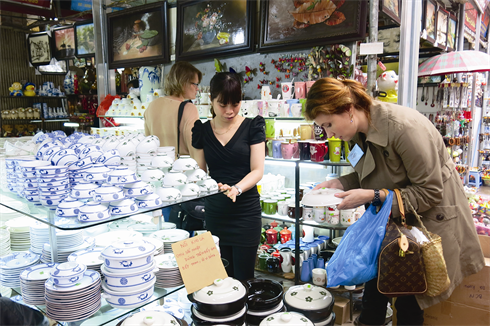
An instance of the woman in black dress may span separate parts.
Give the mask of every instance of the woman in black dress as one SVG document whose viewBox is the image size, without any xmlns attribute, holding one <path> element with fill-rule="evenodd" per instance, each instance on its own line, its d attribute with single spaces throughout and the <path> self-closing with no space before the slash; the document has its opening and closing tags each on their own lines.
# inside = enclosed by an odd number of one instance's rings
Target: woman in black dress
<svg viewBox="0 0 490 326">
<path fill-rule="evenodd" d="M 229 261 L 227 269 L 228 275 L 239 280 L 245 280 L 254 277 L 254 269 L 257 247 L 260 241 L 261 225 L 261 211 L 259 195 L 255 184 L 263 177 L 265 153 L 265 120 L 260 116 L 250 120 L 239 115 L 241 96 L 241 83 L 237 74 L 229 73 L 218 73 L 212 78 L 210 85 L 213 119 L 203 124 L 200 120 L 196 121 L 192 133 L 192 144 L 195 148 L 204 150 L 204 154 L 210 176 L 217 181 L 221 190 L 225 191 L 223 195 L 208 196 L 205 201 L 206 228 L 220 239 L 221 256 Z"/>
</svg>

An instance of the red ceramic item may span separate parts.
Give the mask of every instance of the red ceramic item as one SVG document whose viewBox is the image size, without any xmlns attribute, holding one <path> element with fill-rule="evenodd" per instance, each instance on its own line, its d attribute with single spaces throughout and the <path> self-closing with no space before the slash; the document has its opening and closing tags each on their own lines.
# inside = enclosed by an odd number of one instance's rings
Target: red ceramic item
<svg viewBox="0 0 490 326">
<path fill-rule="evenodd" d="M 280 231 L 280 240 L 283 244 L 290 240 L 291 240 L 292 236 L 292 232 L 285 227 L 284 228 L 284 229 Z"/>
<path fill-rule="evenodd" d="M 266 231 L 266 240 L 268 244 L 276 244 L 278 239 L 278 231 L 272 228 Z"/>
</svg>

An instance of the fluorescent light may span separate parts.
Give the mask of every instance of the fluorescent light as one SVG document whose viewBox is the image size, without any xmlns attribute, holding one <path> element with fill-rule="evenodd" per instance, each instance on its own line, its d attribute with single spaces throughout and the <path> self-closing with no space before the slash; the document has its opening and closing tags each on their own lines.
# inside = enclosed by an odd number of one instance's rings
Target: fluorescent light
<svg viewBox="0 0 490 326">
<path fill-rule="evenodd" d="M 70 122 L 66 122 L 62 125 L 65 127 L 70 127 L 77 128 L 79 127 L 79 123 Z"/>
<path fill-rule="evenodd" d="M 295 161 L 287 161 L 269 160 L 265 160 L 265 163 L 270 165 L 277 166 L 285 166 L 294 167 L 296 163 Z M 324 169 L 326 166 L 320 164 L 304 163 L 299 163 L 299 167 L 301 168 L 314 169 Z"/>
</svg>

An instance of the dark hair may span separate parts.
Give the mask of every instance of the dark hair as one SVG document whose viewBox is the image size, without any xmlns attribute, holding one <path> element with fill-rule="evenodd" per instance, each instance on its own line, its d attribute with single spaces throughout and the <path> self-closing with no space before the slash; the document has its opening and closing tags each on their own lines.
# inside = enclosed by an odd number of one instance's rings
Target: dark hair
<svg viewBox="0 0 490 326">
<path fill-rule="evenodd" d="M 213 77 L 210 82 L 210 98 L 212 102 L 216 98 L 220 103 L 227 104 L 236 104 L 240 102 L 242 97 L 241 84 L 240 77 L 235 73 L 223 72 L 221 73 L 216 73 Z M 216 115 L 213 108 L 211 106 L 211 112 L 214 119 Z"/>
<path fill-rule="evenodd" d="M 202 79 L 202 75 L 201 71 L 196 68 L 188 62 L 184 61 L 178 61 L 173 65 L 168 73 L 165 78 L 164 91 L 166 95 L 173 96 L 179 96 L 184 95 L 184 86 L 189 83 L 191 83 L 196 74 L 198 78 L 198 83 L 200 83 Z"/>
</svg>

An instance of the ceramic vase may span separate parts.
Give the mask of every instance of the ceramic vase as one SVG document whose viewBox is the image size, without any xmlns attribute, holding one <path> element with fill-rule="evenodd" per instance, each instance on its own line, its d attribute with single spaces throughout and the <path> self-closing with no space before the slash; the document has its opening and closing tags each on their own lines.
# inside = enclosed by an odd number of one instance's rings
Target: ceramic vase
<svg viewBox="0 0 490 326">
<path fill-rule="evenodd" d="M 140 93 L 139 95 L 141 100 L 144 101 L 146 100 L 148 94 L 153 94 L 155 89 L 161 88 L 160 80 L 161 74 L 161 69 L 157 66 L 144 66 L 139 69 L 139 87 Z"/>
</svg>

